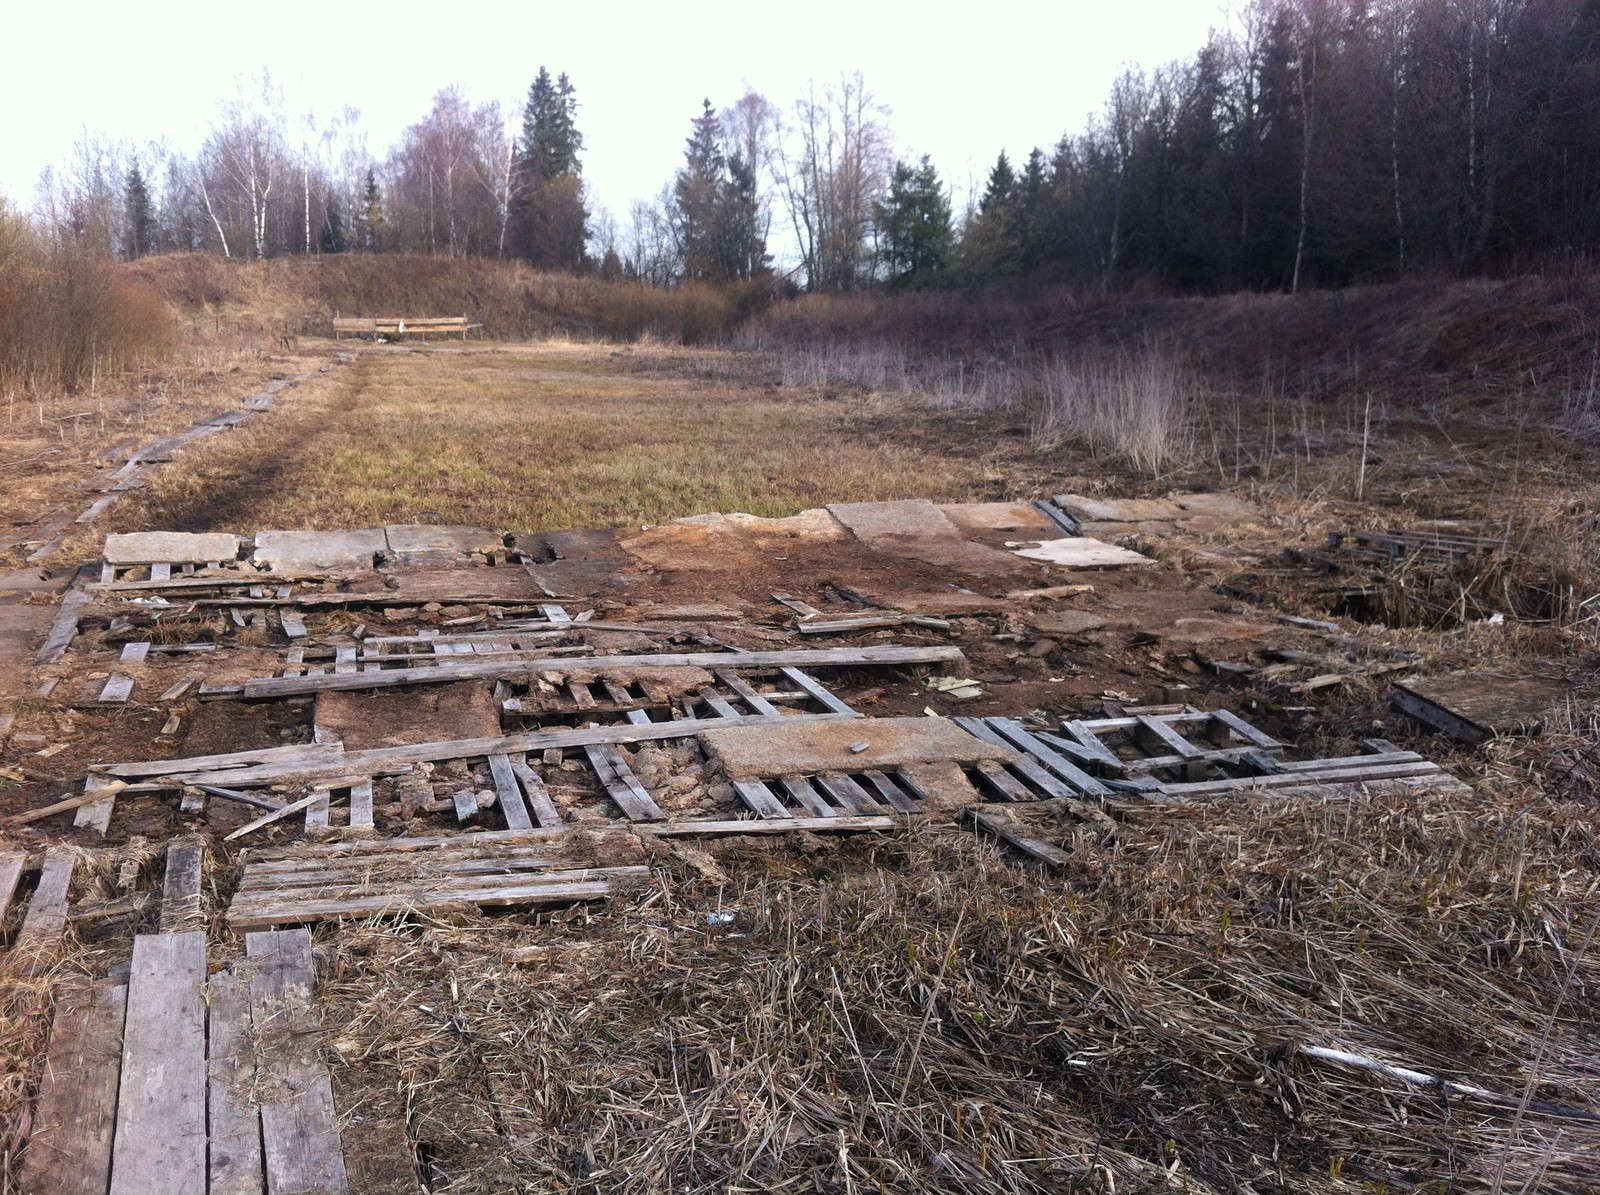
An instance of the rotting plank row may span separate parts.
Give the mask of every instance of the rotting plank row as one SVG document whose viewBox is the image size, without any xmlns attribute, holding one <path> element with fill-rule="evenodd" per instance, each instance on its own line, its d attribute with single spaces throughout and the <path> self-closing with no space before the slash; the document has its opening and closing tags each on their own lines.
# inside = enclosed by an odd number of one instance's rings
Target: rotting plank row
<svg viewBox="0 0 1600 1195">
<path fill-rule="evenodd" d="M 56 1009 L 22 1168 L 20 1190 L 59 1195 L 106 1195 L 110 1182 L 113 1138 L 128 992 L 126 984 L 62 989 L 55 996 Z"/>
</svg>

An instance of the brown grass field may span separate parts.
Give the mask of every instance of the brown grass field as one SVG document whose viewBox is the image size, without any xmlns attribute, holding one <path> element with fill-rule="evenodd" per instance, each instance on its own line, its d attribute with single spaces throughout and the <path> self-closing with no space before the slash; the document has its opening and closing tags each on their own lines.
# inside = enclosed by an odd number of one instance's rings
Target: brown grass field
<svg viewBox="0 0 1600 1195">
<path fill-rule="evenodd" d="M 1084 335 L 1016 354 L 815 343 L 835 319 L 898 318 L 858 302 L 770 310 L 745 329 L 744 348 L 553 339 L 358 348 L 355 362 L 305 382 L 249 427 L 200 441 L 68 544 L 62 567 L 95 560 L 105 530 L 325 528 L 444 522 L 523 531 L 648 525 L 712 510 L 781 516 L 829 502 L 925 497 L 944 502 L 1222 488 L 1264 504 L 1278 548 L 1320 544 L 1327 529 L 1432 518 L 1473 519 L 1505 530 L 1518 562 L 1504 579 L 1510 621 L 1371 630 L 1444 666 L 1557 668 L 1580 680 L 1566 717 L 1539 738 L 1465 749 L 1395 719 L 1374 682 L 1259 712 L 1333 755 L 1376 733 L 1441 761 L 1472 788 L 1422 796 L 1384 785 L 1284 802 L 1263 791 L 1121 819 L 1109 833 L 1060 817 L 1072 864 L 1059 874 L 1030 869 L 966 832 L 931 825 L 865 842 L 731 840 L 656 850 L 649 886 L 605 905 L 546 915 L 514 910 L 318 926 L 318 992 L 354 1189 L 375 1192 L 701 1193 L 1061 1192 L 1571 1193 L 1600 1191 L 1600 866 L 1593 684 L 1600 585 L 1600 472 L 1574 397 L 1530 387 L 1503 308 L 1523 293 L 1466 287 L 1430 299 L 1436 328 L 1384 327 L 1391 351 L 1353 371 L 1332 329 L 1295 325 L 1277 295 L 1070 315 Z M 16 469 L 0 490 L 0 512 L 14 518 L 76 495 L 96 456 L 117 441 L 180 427 L 275 375 L 312 369 L 340 347 L 311 335 L 279 352 L 271 329 L 317 326 L 323 296 L 296 299 L 289 281 L 224 294 L 198 266 L 144 265 L 198 288 L 176 296 L 188 340 L 172 365 L 27 409 L 0 428 Z M 8 984 L 0 1012 L 0 1190 L 16 1190 L 11 1158 L 25 1135 L 50 983 Z M 1143 332 L 1158 333 L 1183 403 L 1155 413 L 1180 423 L 1152 457 L 1148 439 L 1118 446 L 1118 387 Z M 1136 636 L 1112 644 L 1071 699 L 1092 708 L 1106 686 L 1148 691 L 1174 680 Z M 1167 558 L 1123 596 L 1204 611 L 1221 566 Z M 1299 383 L 1283 361 L 1191 352 L 1173 330 L 1222 339 L 1249 316 L 1272 326 L 1263 354 L 1305 349 Z M 1343 1048 L 1499 1094 L 1498 1103 L 1313 1060 L 1302 1046 Z M 84 936 L 61 973 L 102 969 L 127 939 Z M 30 698 L 27 715 L 79 738 L 101 726 Z M 1518 343 L 1549 377 L 1582 378 L 1537 335 Z M 1245 694 L 1185 673 L 1199 700 L 1238 703 Z M 10 755 L 7 765 L 64 784 L 71 772 Z M 957 325 L 976 316 L 940 296 L 924 312 Z M 86 850 L 92 883 L 113 894 L 110 864 Z M 1084 437 L 1073 421 L 1091 407 L 1110 432 Z M 213 918 L 214 954 L 238 953 L 235 937 Z M 73 440 L 56 415 L 91 408 Z M 1561 334 L 1581 347 L 1592 328 L 1577 319 Z"/>
</svg>

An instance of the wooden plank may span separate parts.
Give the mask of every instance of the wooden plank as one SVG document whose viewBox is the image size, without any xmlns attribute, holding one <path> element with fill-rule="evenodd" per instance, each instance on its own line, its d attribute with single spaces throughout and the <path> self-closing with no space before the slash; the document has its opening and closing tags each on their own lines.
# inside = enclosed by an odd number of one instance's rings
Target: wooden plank
<svg viewBox="0 0 1600 1195">
<path fill-rule="evenodd" d="M 349 826 L 355 830 L 372 829 L 374 825 L 373 816 L 373 787 L 371 781 L 365 781 L 350 786 L 350 805 Z"/>
<path fill-rule="evenodd" d="M 1164 784 L 1161 790 L 1163 795 L 1182 798 L 1280 788 L 1352 783 L 1371 780 L 1394 779 L 1439 774 L 1443 771 L 1436 765 L 1427 761 L 1412 763 L 1382 764 L 1333 768 L 1323 771 L 1307 769 L 1213 781 Z"/>
<path fill-rule="evenodd" d="M 68 894 L 76 859 L 76 854 L 67 847 L 53 847 L 46 852 L 38 883 L 29 901 L 23 921 L 10 952 L 18 962 L 24 974 L 37 975 L 49 970 L 60 955 L 62 935 L 67 922 Z"/>
<path fill-rule="evenodd" d="M 700 699 L 705 703 L 710 710 L 720 718 L 736 718 L 741 717 L 738 710 L 726 700 L 707 688 L 699 694 Z"/>
<path fill-rule="evenodd" d="M 250 989 L 247 975 L 229 969 L 213 975 L 208 984 L 209 1030 L 207 1081 L 209 1195 L 261 1195 L 264 1186 L 260 1116 L 253 1097 L 256 1081 L 255 1053 L 251 1027 Z"/>
<path fill-rule="evenodd" d="M 479 807 L 476 793 L 471 787 L 463 787 L 452 792 L 451 797 L 458 823 L 466 823 L 478 815 Z"/>
<path fill-rule="evenodd" d="M 330 819 L 331 793 L 325 790 L 320 790 L 312 794 L 314 798 L 306 807 L 304 822 L 304 827 L 307 834 L 329 828 Z"/>
<path fill-rule="evenodd" d="M 975 770 L 997 795 L 1005 800 L 1018 803 L 1026 803 L 1035 800 L 1034 794 L 1030 791 L 1001 765 L 991 761 L 975 764 Z"/>
<path fill-rule="evenodd" d="M 554 625 L 564 626 L 571 624 L 573 620 L 561 605 L 553 604 L 542 604 L 538 607 L 547 620 Z"/>
<path fill-rule="evenodd" d="M 141 935 L 134 937 L 112 1165 L 110 1195 L 144 1195 L 153 1190 L 178 1195 L 205 1195 L 207 1178 L 206 1092 L 204 991 L 206 976 L 204 933 L 192 932 L 166 935 Z"/>
<path fill-rule="evenodd" d="M 294 640 L 307 637 L 308 631 L 301 615 L 288 606 L 280 607 L 278 612 L 281 628 L 289 639 Z"/>
<path fill-rule="evenodd" d="M 879 816 L 887 811 L 864 789 L 847 775 L 822 775 L 814 778 L 815 784 L 836 801 L 845 811 L 847 815 L 860 816 Z"/>
<path fill-rule="evenodd" d="M 1135 735 L 1146 748 L 1165 746 L 1172 754 L 1187 760 L 1195 760 L 1203 754 L 1203 750 L 1185 738 L 1164 721 L 1144 715 L 1136 715 L 1138 726 Z"/>
<path fill-rule="evenodd" d="M 1053 868 L 1062 869 L 1068 866 L 1070 861 L 1067 855 L 1057 847 L 1023 831 L 1007 816 L 994 811 L 970 808 L 964 811 L 964 816 L 973 823 L 1030 857 Z"/>
<path fill-rule="evenodd" d="M 305 930 L 247 933 L 251 1019 L 259 1055 L 260 1108 L 264 1162 L 268 1193 L 345 1192 L 348 1186 L 329 1075 L 322 1054 L 321 1022 L 314 1000 L 315 973 L 309 934 Z"/>
<path fill-rule="evenodd" d="M 823 618 L 823 612 L 802 600 L 785 593 L 773 593 L 771 598 L 799 614 L 802 619 Z"/>
<path fill-rule="evenodd" d="M 577 881 L 550 882 L 538 881 L 488 887 L 452 888 L 441 886 L 427 890 L 392 892 L 362 897 L 290 900 L 275 902 L 246 902 L 236 897 L 228 912 L 228 921 L 237 931 L 256 930 L 278 925 L 293 925 L 321 921 L 403 914 L 407 912 L 481 906 L 567 904 L 607 898 L 616 891 L 616 880 L 608 878 Z M 617 868 L 609 871 L 628 873 L 627 879 L 638 879 L 648 874 L 648 868 Z"/>
<path fill-rule="evenodd" d="M 878 647 L 731 653 L 725 652 L 671 653 L 598 657 L 594 666 L 616 671 L 661 667 L 737 668 L 742 670 L 780 668 L 795 682 L 836 712 L 854 712 L 813 681 L 799 672 L 799 668 L 893 666 L 964 662 L 960 648 L 949 644 L 925 647 Z M 568 658 L 532 659 L 503 661 L 474 661 L 386 671 L 301 677 L 270 677 L 247 680 L 239 694 L 245 701 L 315 693 L 321 691 L 431 683 L 572 670 L 574 663 Z"/>
<path fill-rule="evenodd" d="M 585 744 L 584 750 L 601 783 L 613 800 L 631 821 L 663 821 L 666 816 L 648 792 L 638 781 L 617 749 L 609 744 Z"/>
<path fill-rule="evenodd" d="M 146 659 L 151 648 L 151 643 L 147 641 L 126 642 L 119 658 L 123 662 L 140 662 Z"/>
<path fill-rule="evenodd" d="M 8 851 L 0 854 L 0 929 L 3 929 L 14 896 L 27 860 L 27 853 L 19 851 Z"/>
<path fill-rule="evenodd" d="M 731 783 L 736 793 L 751 811 L 764 818 L 788 818 L 792 815 L 776 798 L 765 784 L 760 781 L 733 780 Z"/>
<path fill-rule="evenodd" d="M 660 837 L 718 837 L 722 836 L 798 832 L 893 832 L 906 828 L 905 817 L 877 816 L 842 816 L 776 819 L 747 819 L 712 821 L 689 821 L 639 824 L 634 832 Z"/>
<path fill-rule="evenodd" d="M 188 673 L 175 682 L 157 698 L 158 702 L 172 702 L 181 698 L 190 688 L 203 679 L 203 673 Z"/>
<path fill-rule="evenodd" d="M 204 929 L 201 886 L 205 843 L 196 835 L 172 841 L 167 848 L 160 912 L 160 932 L 166 934 Z"/>
<path fill-rule="evenodd" d="M 497 753 L 487 757 L 500 805 L 509 829 L 528 829 L 533 826 L 519 785 L 517 776 L 507 754 Z"/>
<path fill-rule="evenodd" d="M 93 594 L 75 589 L 65 595 L 43 643 L 35 655 L 35 664 L 48 664 L 58 662 L 77 633 L 80 620 L 95 599 Z"/>
<path fill-rule="evenodd" d="M 527 765 L 524 754 L 520 753 L 508 757 L 512 771 L 521 784 L 534 817 L 541 826 L 549 827 L 560 826 L 562 818 L 554 805 L 546 787 L 538 775 Z"/>
<path fill-rule="evenodd" d="M 1067 798 L 1077 793 L 1047 772 L 1037 761 L 1026 755 L 1020 755 L 1013 767 L 1048 798 Z M 1010 800 L 1033 800 L 1034 795 L 996 764 L 993 769 L 979 769 L 997 791 Z M 957 717 L 955 722 L 976 737 L 999 746 L 1013 747 L 1008 741 L 982 719 Z M 997 771 L 1004 779 L 994 775 Z"/>
<path fill-rule="evenodd" d="M 862 774 L 887 804 L 900 813 L 916 813 L 921 811 L 916 803 L 903 792 L 896 783 L 881 771 L 869 770 Z"/>
<path fill-rule="evenodd" d="M 342 744 L 306 744 L 174 759 L 113 764 L 91 764 L 90 770 L 124 778 L 182 773 L 187 774 L 246 767 L 257 764 L 278 763 L 309 764 L 338 758 L 344 754 Z"/>
<path fill-rule="evenodd" d="M 579 710 L 587 710 L 595 708 L 596 702 L 588 683 L 573 680 L 569 680 L 566 685 L 567 690 Z"/>
<path fill-rule="evenodd" d="M 329 794 L 325 791 L 315 791 L 302 799 L 289 803 L 262 816 L 240 827 L 225 837 L 224 841 L 232 841 L 259 828 L 277 821 L 289 815 L 309 808 L 320 801 L 326 801 Z"/>
<path fill-rule="evenodd" d="M 1027 731 L 1015 720 L 1003 718 L 992 718 L 987 721 L 1000 735 L 1081 793 L 1097 797 L 1107 797 L 1111 792 L 1105 785 L 1047 746 Z"/>
<path fill-rule="evenodd" d="M 799 668 L 786 666 L 780 669 L 782 675 L 821 704 L 831 712 L 845 715 L 860 716 L 857 712 Z"/>
<path fill-rule="evenodd" d="M 85 778 L 84 795 L 102 793 L 98 800 L 79 806 L 74 818 L 74 827 L 91 829 L 103 836 L 107 830 L 114 811 L 117 793 L 124 787 L 121 783 L 95 773 L 89 773 Z"/>
<path fill-rule="evenodd" d="M 120 674 L 112 674 L 106 680 L 96 700 L 100 704 L 121 704 L 126 702 L 131 695 L 134 685 L 134 678 Z"/>
<path fill-rule="evenodd" d="M 837 811 L 828 804 L 805 776 L 782 777 L 778 782 L 788 796 L 814 816 L 829 818 L 837 816 Z"/>
<path fill-rule="evenodd" d="M 1281 749 L 1284 744 L 1261 731 L 1225 708 L 1209 711 L 1212 718 L 1243 740 L 1264 750 L 1272 750 Z"/>
<path fill-rule="evenodd" d="M 714 673 L 718 680 L 742 699 L 753 714 L 776 717 L 781 716 L 781 712 L 739 675 L 726 669 L 719 669 Z"/>
<path fill-rule="evenodd" d="M 356 673 L 357 669 L 356 659 L 358 650 L 352 645 L 337 645 L 335 649 L 335 655 L 334 674 L 347 675 Z"/>
<path fill-rule="evenodd" d="M 59 990 L 56 997 L 56 1010 L 23 1163 L 19 1190 L 66 1195 L 105 1195 L 110 1181 L 113 1135 L 128 989 L 124 984 Z"/>
<path fill-rule="evenodd" d="M 158 562 L 150 565 L 150 580 L 159 582 L 170 580 L 172 573 L 172 566 L 170 562 Z"/>
</svg>

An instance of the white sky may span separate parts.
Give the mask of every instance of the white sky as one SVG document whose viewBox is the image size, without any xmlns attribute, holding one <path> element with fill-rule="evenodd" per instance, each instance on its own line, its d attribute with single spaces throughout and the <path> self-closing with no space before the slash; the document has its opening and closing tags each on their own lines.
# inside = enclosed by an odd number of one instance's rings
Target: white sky
<svg viewBox="0 0 1600 1195">
<path fill-rule="evenodd" d="M 1036 144 L 1047 148 L 1101 106 L 1115 74 L 1128 62 L 1151 67 L 1193 54 L 1226 16 L 1217 0 L 979 0 L 966 4 L 820 0 L 766 5 L 709 0 L 670 4 L 623 1 L 583 5 L 462 0 L 456 3 L 276 0 L 266 4 L 69 0 L 61 6 L 15 4 L 0 27 L 0 111 L 8 113 L 0 137 L 0 193 L 19 206 L 31 206 L 40 169 L 64 160 L 83 131 L 137 143 L 163 138 L 193 154 L 238 77 L 266 67 L 285 91 L 290 112 L 358 107 L 376 157 L 427 111 L 434 91 L 459 83 L 473 101 L 520 105 L 540 64 L 568 73 L 575 84 L 591 200 L 624 222 L 632 199 L 652 197 L 681 163 L 683 143 L 703 96 L 720 108 L 738 98 L 747 83 L 786 110 L 813 78 L 820 86 L 856 68 L 891 111 L 890 126 L 902 157 L 928 152 L 960 202 L 1003 147 L 1018 161 Z"/>
</svg>

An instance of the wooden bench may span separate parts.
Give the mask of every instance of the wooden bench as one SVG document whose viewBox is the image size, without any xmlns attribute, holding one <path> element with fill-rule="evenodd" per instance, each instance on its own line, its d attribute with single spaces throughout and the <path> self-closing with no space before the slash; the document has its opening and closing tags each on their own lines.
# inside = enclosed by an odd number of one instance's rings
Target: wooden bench
<svg viewBox="0 0 1600 1195">
<path fill-rule="evenodd" d="M 333 324 L 335 339 L 339 339 L 343 334 L 372 337 L 383 336 L 396 339 L 406 335 L 415 335 L 425 340 L 429 333 L 441 334 L 460 332 L 464 341 L 469 330 L 482 328 L 482 324 L 470 323 L 466 315 L 454 317 L 334 317 Z"/>
</svg>

